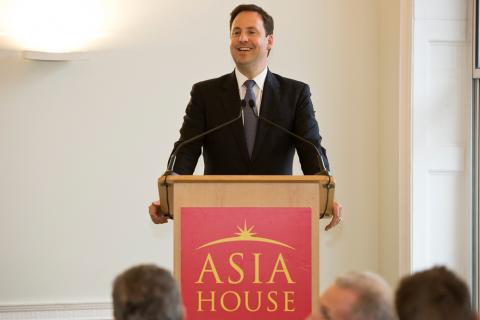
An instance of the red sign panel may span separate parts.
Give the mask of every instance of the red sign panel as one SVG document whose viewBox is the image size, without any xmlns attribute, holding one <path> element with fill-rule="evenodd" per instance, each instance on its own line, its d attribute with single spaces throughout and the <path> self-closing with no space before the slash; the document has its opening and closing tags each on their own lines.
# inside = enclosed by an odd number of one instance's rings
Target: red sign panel
<svg viewBox="0 0 480 320">
<path fill-rule="evenodd" d="M 311 283 L 312 279 L 311 260 L 311 208 L 182 208 L 181 230 L 181 289 L 189 320 L 237 320 L 297 320 L 306 318 L 311 313 Z"/>
</svg>

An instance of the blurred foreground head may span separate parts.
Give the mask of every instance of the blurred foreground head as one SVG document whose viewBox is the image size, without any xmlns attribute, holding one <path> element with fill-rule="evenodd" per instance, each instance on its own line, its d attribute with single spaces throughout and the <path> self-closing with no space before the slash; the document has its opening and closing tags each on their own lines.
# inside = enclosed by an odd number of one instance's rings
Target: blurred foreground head
<svg viewBox="0 0 480 320">
<path fill-rule="evenodd" d="M 317 318 L 323 320 L 392 320 L 396 319 L 393 306 L 392 295 L 392 291 L 386 282 L 379 276 L 370 272 L 353 272 L 338 277 L 332 285 L 324 291 L 319 300 L 319 308 Z M 313 319 L 316 319 L 314 315 Z"/>
<path fill-rule="evenodd" d="M 470 320 L 475 319 L 474 313 L 471 306 L 471 300 L 468 288 L 464 281 L 444 267 L 433 267 L 433 268 L 404 277 L 399 284 L 396 292 L 395 301 L 396 309 L 400 320 L 418 320 L 422 319 L 429 320 Z"/>
<path fill-rule="evenodd" d="M 129 269 L 117 276 L 114 282 L 112 295 L 113 299 L 114 320 L 182 320 L 184 311 L 182 301 L 177 284 L 170 272 L 154 265 L 139 265 Z"/>
</svg>

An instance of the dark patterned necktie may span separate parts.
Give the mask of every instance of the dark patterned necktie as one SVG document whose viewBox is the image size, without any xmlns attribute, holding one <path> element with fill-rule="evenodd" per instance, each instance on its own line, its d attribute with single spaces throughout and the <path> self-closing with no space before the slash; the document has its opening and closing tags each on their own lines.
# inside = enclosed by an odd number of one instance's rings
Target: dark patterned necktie
<svg viewBox="0 0 480 320">
<path fill-rule="evenodd" d="M 245 101 L 245 105 L 243 109 L 244 124 L 244 128 L 246 141 L 248 152 L 251 158 L 253 150 L 257 128 L 258 118 L 255 116 L 253 108 L 250 105 L 250 99 L 256 105 L 256 100 L 253 88 L 255 84 L 255 80 L 247 80 L 244 84 L 246 88 Z"/>
</svg>

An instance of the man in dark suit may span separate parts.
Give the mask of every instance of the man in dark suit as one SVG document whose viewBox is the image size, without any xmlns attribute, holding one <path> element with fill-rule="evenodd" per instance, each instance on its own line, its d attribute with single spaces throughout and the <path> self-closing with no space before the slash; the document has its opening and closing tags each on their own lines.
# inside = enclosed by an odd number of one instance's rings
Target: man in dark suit
<svg viewBox="0 0 480 320">
<path fill-rule="evenodd" d="M 248 152 L 243 123 L 239 120 L 226 127 L 207 135 L 202 139 L 186 145 L 179 150 L 173 171 L 179 174 L 193 174 L 198 159 L 202 148 L 206 174 L 234 174 L 243 175 L 247 174 L 260 175 L 276 174 L 291 175 L 295 148 L 297 150 L 304 174 L 315 174 L 321 170 L 314 148 L 261 120 L 258 123 L 252 155 Z M 310 92 L 307 85 L 272 73 L 266 69 L 260 108 L 260 115 L 312 142 L 319 150 L 321 138 L 310 97 Z M 230 74 L 194 85 L 181 130 L 181 137 L 174 148 L 181 142 L 236 117 L 240 111 L 241 100 L 235 72 Z M 328 162 L 322 147 L 322 155 L 328 171 Z"/>
<path fill-rule="evenodd" d="M 242 112 L 242 118 L 235 122 L 179 149 L 173 171 L 178 174 L 193 174 L 203 147 L 205 174 L 241 174 L 263 175 L 274 174 L 287 175 L 292 173 L 293 156 L 296 148 L 304 174 L 314 174 L 330 169 L 325 150 L 320 144 L 321 140 L 308 85 L 294 80 L 285 78 L 270 72 L 267 66 L 269 53 L 273 45 L 273 18 L 261 8 L 255 5 L 241 5 L 232 10 L 230 22 L 230 51 L 236 67 L 233 73 L 195 84 L 192 89 L 190 102 L 187 107 L 180 139 L 175 145 L 174 151 L 181 142 L 235 118 Z M 317 153 L 313 147 L 287 134 L 252 115 L 252 110 L 260 115 L 311 142 L 320 152 L 321 162 L 317 157 Z M 159 202 L 153 202 L 149 209 L 153 223 L 163 223 L 168 220 L 159 212 Z M 327 225 L 327 230 L 339 223 L 341 219 L 341 205 L 335 202 L 332 221 Z"/>
</svg>

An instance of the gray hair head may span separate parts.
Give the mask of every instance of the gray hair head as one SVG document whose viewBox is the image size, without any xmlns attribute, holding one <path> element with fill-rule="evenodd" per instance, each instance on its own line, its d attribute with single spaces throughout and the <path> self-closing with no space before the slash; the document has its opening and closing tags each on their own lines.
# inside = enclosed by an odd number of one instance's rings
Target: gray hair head
<svg viewBox="0 0 480 320">
<path fill-rule="evenodd" d="M 351 272 L 336 278 L 335 285 L 340 288 L 350 289 L 357 294 L 357 300 L 351 309 L 349 319 L 356 320 L 389 320 L 396 319 L 396 317 L 393 305 L 393 295 L 390 287 L 385 280 L 376 274 L 369 272 Z"/>
<path fill-rule="evenodd" d="M 119 275 L 115 279 L 112 293 L 114 314 L 115 320 L 183 320 L 183 304 L 177 283 L 169 271 L 154 265 L 140 265 L 131 268 Z"/>
</svg>

